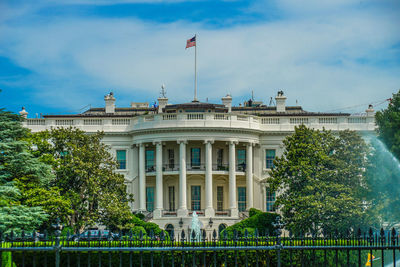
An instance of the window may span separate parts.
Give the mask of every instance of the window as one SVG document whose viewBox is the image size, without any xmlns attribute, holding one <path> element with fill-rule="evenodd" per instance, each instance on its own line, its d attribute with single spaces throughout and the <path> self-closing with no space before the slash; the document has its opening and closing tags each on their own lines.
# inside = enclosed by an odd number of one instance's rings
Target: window
<svg viewBox="0 0 400 267">
<path fill-rule="evenodd" d="M 199 211 L 201 208 L 201 195 L 200 186 L 191 186 L 191 209 L 194 211 Z"/>
<path fill-rule="evenodd" d="M 174 191 L 175 187 L 174 186 L 170 186 L 168 187 L 169 199 L 169 211 L 175 211 L 175 189 Z"/>
<path fill-rule="evenodd" d="M 266 149 L 266 165 L 265 165 L 267 169 L 270 169 L 274 167 L 274 163 L 273 162 L 275 158 L 275 150 L 273 149 Z"/>
<path fill-rule="evenodd" d="M 223 149 L 217 149 L 217 169 L 220 170 L 222 169 L 223 165 Z"/>
<path fill-rule="evenodd" d="M 201 160 L 200 148 L 191 148 L 191 167 L 195 167 L 200 168 Z"/>
<path fill-rule="evenodd" d="M 269 212 L 275 211 L 274 204 L 275 204 L 276 196 L 275 192 L 273 191 L 268 187 L 266 187 L 266 211 Z"/>
<path fill-rule="evenodd" d="M 245 171 L 246 167 L 246 150 L 244 149 L 238 149 L 237 152 L 237 170 L 240 171 Z"/>
<path fill-rule="evenodd" d="M 217 186 L 217 211 L 223 211 L 223 186 Z"/>
<path fill-rule="evenodd" d="M 146 210 L 150 212 L 152 212 L 154 209 L 154 187 L 147 187 L 146 190 Z"/>
<path fill-rule="evenodd" d="M 126 150 L 118 150 L 116 151 L 117 161 L 117 168 L 120 169 L 126 169 Z"/>
<path fill-rule="evenodd" d="M 240 212 L 245 211 L 246 209 L 246 187 L 238 187 L 238 208 Z"/>
<path fill-rule="evenodd" d="M 145 161 L 145 168 L 147 172 L 153 172 L 155 171 L 154 164 L 154 150 L 146 150 Z"/>
<path fill-rule="evenodd" d="M 168 165 L 169 169 L 174 169 L 174 150 L 172 149 L 168 149 Z"/>
</svg>

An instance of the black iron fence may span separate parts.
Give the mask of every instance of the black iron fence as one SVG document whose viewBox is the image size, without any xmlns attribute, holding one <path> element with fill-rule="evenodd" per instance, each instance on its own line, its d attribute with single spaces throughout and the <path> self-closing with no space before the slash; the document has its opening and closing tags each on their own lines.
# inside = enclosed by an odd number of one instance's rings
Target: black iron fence
<svg viewBox="0 0 400 267">
<path fill-rule="evenodd" d="M 246 231 L 242 234 L 235 232 L 224 232 L 219 236 L 216 231 L 207 234 L 204 230 L 198 236 L 193 232 L 183 230 L 175 234 L 171 231 L 171 238 L 162 231 L 159 235 L 131 232 L 125 235 L 118 235 L 116 239 L 108 238 L 104 239 L 93 237 L 94 241 L 74 241 L 70 235 L 61 236 L 58 230 L 54 236 L 43 236 L 36 233 L 32 234 L 9 234 L 1 235 L 1 267 L 13 262 L 18 266 L 157 266 L 325 266 L 400 266 L 399 255 L 400 247 L 398 234 L 394 229 L 388 232 L 382 231 L 375 233 L 371 230 L 367 233 L 357 232 L 351 235 L 345 236 L 338 235 L 293 237 L 284 235 L 272 236 L 254 231 Z"/>
</svg>

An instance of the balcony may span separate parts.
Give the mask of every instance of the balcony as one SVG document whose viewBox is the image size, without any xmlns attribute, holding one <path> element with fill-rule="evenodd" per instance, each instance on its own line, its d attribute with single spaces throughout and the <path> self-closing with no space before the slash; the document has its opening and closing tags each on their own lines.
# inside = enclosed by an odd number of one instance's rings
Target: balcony
<svg viewBox="0 0 400 267">
<path fill-rule="evenodd" d="M 156 172 L 154 171 L 156 171 L 156 167 L 154 166 L 146 166 L 145 169 L 146 173 Z"/>
<path fill-rule="evenodd" d="M 229 171 L 229 164 L 225 163 L 221 164 L 213 164 L 212 168 L 214 172 L 215 171 Z"/>
<path fill-rule="evenodd" d="M 179 171 L 179 164 L 164 164 L 163 167 L 163 171 Z"/>
<path fill-rule="evenodd" d="M 199 209 L 201 210 L 189 210 L 189 214 L 191 217 L 194 211 L 195 211 L 198 216 L 203 217 L 205 216 L 205 210 L 203 209 Z"/>
<path fill-rule="evenodd" d="M 163 210 L 162 212 L 162 216 L 165 217 L 177 217 L 177 211 L 175 210 Z"/>
<path fill-rule="evenodd" d="M 231 213 L 231 211 L 229 210 L 215 210 L 215 216 L 220 217 L 230 217 Z"/>
<path fill-rule="evenodd" d="M 204 163 L 196 164 L 190 163 L 192 164 L 187 164 L 187 170 L 190 171 L 194 171 L 198 170 L 203 171 L 205 170 L 205 165 Z"/>
<path fill-rule="evenodd" d="M 247 164 L 244 163 L 236 165 L 236 171 L 241 172 L 245 172 L 246 170 L 246 165 Z"/>
</svg>

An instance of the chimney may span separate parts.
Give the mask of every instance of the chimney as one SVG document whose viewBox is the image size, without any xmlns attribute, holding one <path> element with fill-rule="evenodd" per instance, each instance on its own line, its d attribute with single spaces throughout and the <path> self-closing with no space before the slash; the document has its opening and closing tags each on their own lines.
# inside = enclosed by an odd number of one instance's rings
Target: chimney
<svg viewBox="0 0 400 267">
<path fill-rule="evenodd" d="M 275 96 L 276 104 L 276 111 L 279 112 L 285 112 L 286 110 L 285 104 L 286 98 L 284 95 L 283 91 L 281 90 L 282 91 L 278 91 L 276 98 Z"/>
<path fill-rule="evenodd" d="M 110 92 L 109 94 L 104 97 L 105 102 L 106 106 L 105 107 L 105 112 L 108 113 L 114 113 L 115 111 L 115 99 L 113 95 L 113 92 Z"/>
<path fill-rule="evenodd" d="M 166 96 L 165 87 L 164 83 L 161 87 L 160 97 L 156 100 L 158 100 L 158 113 L 163 113 L 163 108 L 165 108 L 165 107 L 168 103 L 168 98 Z"/>
<path fill-rule="evenodd" d="M 231 112 L 232 102 L 232 96 L 231 98 L 230 94 L 228 94 L 224 97 L 222 97 L 222 102 L 224 106 L 228 108 L 228 112 L 230 113 Z"/>
<path fill-rule="evenodd" d="M 19 113 L 23 118 L 27 118 L 28 113 L 25 109 L 25 107 L 22 107 L 22 109 Z"/>
<path fill-rule="evenodd" d="M 372 104 L 371 103 L 368 107 L 368 109 L 366 109 L 366 113 L 368 117 L 374 117 L 375 113 L 374 109 Z"/>
</svg>

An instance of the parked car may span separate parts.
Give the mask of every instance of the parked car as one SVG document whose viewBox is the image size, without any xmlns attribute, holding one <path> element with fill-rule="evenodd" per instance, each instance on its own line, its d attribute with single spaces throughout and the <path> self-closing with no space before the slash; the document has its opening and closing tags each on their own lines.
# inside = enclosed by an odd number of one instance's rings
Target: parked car
<svg viewBox="0 0 400 267">
<path fill-rule="evenodd" d="M 15 235 L 11 237 L 12 236 L 8 235 L 6 236 L 6 240 L 10 241 L 23 242 L 32 242 L 32 241 L 36 242 L 45 240 L 45 235 L 41 233 L 37 232 L 33 232 L 35 233 L 26 233 L 23 235 Z"/>
<path fill-rule="evenodd" d="M 77 241 L 107 241 L 105 240 L 111 241 L 119 238 L 119 234 L 115 233 L 113 233 L 109 230 L 87 230 L 79 234 L 73 235 L 68 238 L 68 240 Z"/>
</svg>

